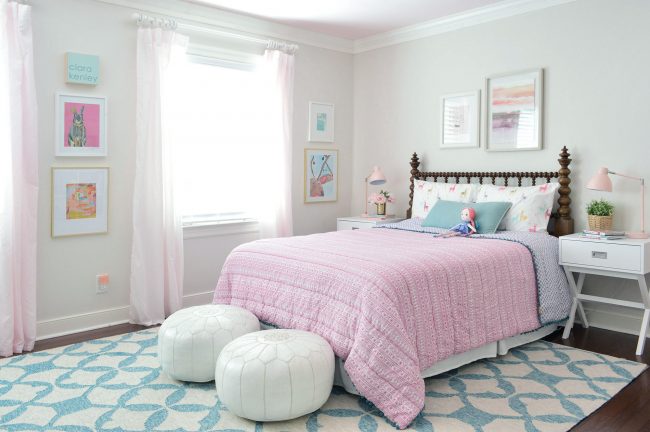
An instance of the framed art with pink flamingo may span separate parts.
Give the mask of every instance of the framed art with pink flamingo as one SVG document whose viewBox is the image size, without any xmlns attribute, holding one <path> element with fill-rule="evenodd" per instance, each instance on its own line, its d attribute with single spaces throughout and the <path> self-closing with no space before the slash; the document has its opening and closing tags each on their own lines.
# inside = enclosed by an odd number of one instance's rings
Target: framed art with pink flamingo
<svg viewBox="0 0 650 432">
<path fill-rule="evenodd" d="M 305 149 L 305 172 L 304 185 L 305 203 L 332 202 L 337 201 L 338 196 L 338 150 L 322 149 L 311 149 Z"/>
<path fill-rule="evenodd" d="M 106 107 L 107 101 L 106 97 L 96 97 L 73 95 L 61 93 L 56 93 L 56 120 L 55 155 L 59 157 L 63 156 L 80 157 L 89 156 L 102 157 L 107 155 L 106 128 Z"/>
</svg>

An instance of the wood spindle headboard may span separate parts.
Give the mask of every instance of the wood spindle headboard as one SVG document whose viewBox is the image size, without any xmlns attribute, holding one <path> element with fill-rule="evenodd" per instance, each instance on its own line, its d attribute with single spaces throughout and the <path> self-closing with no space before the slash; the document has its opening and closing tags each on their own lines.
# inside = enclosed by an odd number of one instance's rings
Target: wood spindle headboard
<svg viewBox="0 0 650 432">
<path fill-rule="evenodd" d="M 496 179 L 502 179 L 507 187 L 511 181 L 517 179 L 516 186 L 522 186 L 522 179 L 530 179 L 533 186 L 542 178 L 546 183 L 550 183 L 556 177 L 560 185 L 558 189 L 559 196 L 557 212 L 552 215 L 554 222 L 551 234 L 558 236 L 574 233 L 574 221 L 571 215 L 571 200 L 570 196 L 571 190 L 569 186 L 571 182 L 569 166 L 571 162 L 570 155 L 565 145 L 560 152 L 558 161 L 560 165 L 559 170 L 546 172 L 424 172 L 419 170 L 420 160 L 415 152 L 410 161 L 411 170 L 409 200 L 409 206 L 406 217 L 411 218 L 412 211 L 414 188 L 414 181 L 432 178 L 434 182 L 440 179 L 446 183 L 459 183 L 461 179 L 465 179 L 468 183 L 473 179 L 477 179 L 481 185 L 486 179 L 492 184 L 496 184 Z"/>
</svg>

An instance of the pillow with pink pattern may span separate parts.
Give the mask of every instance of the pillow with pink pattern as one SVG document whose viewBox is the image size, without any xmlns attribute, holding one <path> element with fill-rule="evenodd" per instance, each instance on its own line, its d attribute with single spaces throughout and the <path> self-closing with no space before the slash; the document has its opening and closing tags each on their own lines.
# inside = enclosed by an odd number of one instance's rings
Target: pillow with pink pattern
<svg viewBox="0 0 650 432">
<path fill-rule="evenodd" d="M 499 229 L 503 230 L 518 231 L 546 232 L 552 211 L 556 191 L 559 187 L 559 183 L 547 183 L 542 185 L 525 187 L 513 187 L 490 185 L 482 185 L 479 190 L 476 202 L 493 202 L 498 201 L 513 203 L 501 222 Z"/>
<path fill-rule="evenodd" d="M 442 200 L 460 202 L 474 202 L 480 185 L 476 184 L 457 184 L 437 182 L 432 182 L 421 180 L 414 180 L 414 190 L 412 212 L 412 217 L 426 218 L 430 210 L 438 200 Z"/>
</svg>

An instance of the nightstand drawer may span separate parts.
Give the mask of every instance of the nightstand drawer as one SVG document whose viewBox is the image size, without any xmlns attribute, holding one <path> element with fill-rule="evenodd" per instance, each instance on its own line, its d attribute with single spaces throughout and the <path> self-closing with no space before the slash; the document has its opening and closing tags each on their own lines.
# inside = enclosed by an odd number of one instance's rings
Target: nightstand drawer
<svg viewBox="0 0 650 432">
<path fill-rule="evenodd" d="M 562 264 L 584 265 L 586 266 L 606 268 L 623 271 L 640 271 L 641 267 L 641 248 L 637 245 L 631 245 L 609 244 L 602 241 L 593 242 L 585 241 L 567 241 L 565 240 L 561 242 L 561 258 Z"/>
<path fill-rule="evenodd" d="M 349 230 L 364 229 L 371 228 L 375 225 L 372 222 L 366 223 L 354 221 L 339 220 L 337 224 L 337 230 L 341 231 L 342 230 Z"/>
</svg>

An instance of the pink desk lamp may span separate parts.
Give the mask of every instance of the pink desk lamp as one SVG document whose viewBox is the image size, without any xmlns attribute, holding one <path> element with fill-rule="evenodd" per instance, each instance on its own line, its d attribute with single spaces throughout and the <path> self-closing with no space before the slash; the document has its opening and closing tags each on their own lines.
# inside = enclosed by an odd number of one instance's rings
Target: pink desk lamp
<svg viewBox="0 0 650 432">
<path fill-rule="evenodd" d="M 362 215 L 362 217 L 368 217 L 368 184 L 375 185 L 381 185 L 386 183 L 386 177 L 378 166 L 374 166 L 373 171 L 370 175 L 365 178 L 365 192 L 364 199 L 365 211 Z"/>
<path fill-rule="evenodd" d="M 635 177 L 622 174 L 611 171 L 606 167 L 602 167 L 598 171 L 596 175 L 591 178 L 586 187 L 589 189 L 594 190 L 612 192 L 612 183 L 609 174 L 615 175 L 639 181 L 641 185 L 641 231 L 637 232 L 626 232 L 627 237 L 637 239 L 646 239 L 650 237 L 645 231 L 644 223 L 645 215 L 644 206 L 645 184 L 643 178 Z"/>
</svg>

